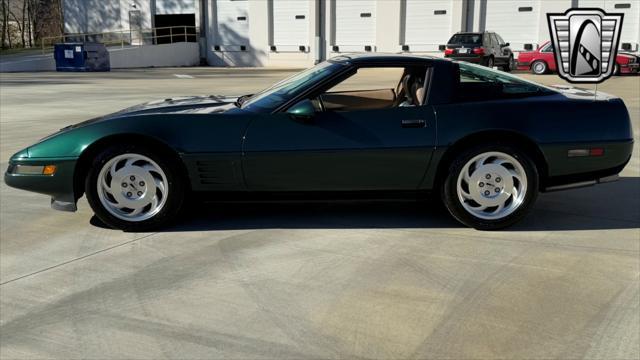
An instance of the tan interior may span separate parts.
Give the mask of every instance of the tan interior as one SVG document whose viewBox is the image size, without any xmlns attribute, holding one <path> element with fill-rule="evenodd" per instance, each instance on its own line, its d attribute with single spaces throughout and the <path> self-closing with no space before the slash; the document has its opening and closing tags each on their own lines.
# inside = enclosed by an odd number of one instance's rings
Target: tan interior
<svg viewBox="0 0 640 360">
<path fill-rule="evenodd" d="M 379 89 L 377 90 L 355 91 L 347 91 L 326 93 L 321 96 L 325 110 L 337 111 L 371 109 L 380 109 L 393 107 L 396 97 L 395 91 L 392 89 Z"/>
</svg>

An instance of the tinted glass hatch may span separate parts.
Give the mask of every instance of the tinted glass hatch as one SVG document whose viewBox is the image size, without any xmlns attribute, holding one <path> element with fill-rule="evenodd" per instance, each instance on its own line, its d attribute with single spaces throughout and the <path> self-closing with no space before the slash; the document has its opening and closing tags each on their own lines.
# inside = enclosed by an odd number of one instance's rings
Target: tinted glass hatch
<svg viewBox="0 0 640 360">
<path fill-rule="evenodd" d="M 451 44 L 463 44 L 482 45 L 482 34 L 478 33 L 479 34 L 456 34 L 450 39 L 448 43 Z"/>
</svg>

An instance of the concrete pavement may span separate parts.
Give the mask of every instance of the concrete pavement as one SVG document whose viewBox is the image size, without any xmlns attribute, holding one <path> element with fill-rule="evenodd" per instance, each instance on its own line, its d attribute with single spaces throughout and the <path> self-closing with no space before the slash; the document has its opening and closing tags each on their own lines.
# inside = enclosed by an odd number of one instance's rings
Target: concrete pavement
<svg viewBox="0 0 640 360">
<path fill-rule="evenodd" d="M 637 359 L 640 355 L 640 159 L 638 146 L 620 181 L 589 188 L 541 195 L 532 213 L 517 226 L 500 232 L 481 232 L 461 227 L 437 206 L 419 203 L 371 202 L 197 206 L 182 223 L 159 233 L 131 234 L 97 227 L 84 198 L 75 214 L 51 211 L 47 197 L 0 186 L 0 358 L 413 358 L 562 358 Z M 61 127 L 145 101 L 179 95 L 251 93 L 291 74 L 289 70 L 178 68 L 90 74 L 0 74 L 0 166 L 4 172 L 9 155 Z M 622 96 L 631 112 L 636 140 L 640 139 L 640 77 L 616 77 L 599 86 L 599 90 Z M 524 76 L 546 84 L 563 83 L 557 76 Z"/>
</svg>

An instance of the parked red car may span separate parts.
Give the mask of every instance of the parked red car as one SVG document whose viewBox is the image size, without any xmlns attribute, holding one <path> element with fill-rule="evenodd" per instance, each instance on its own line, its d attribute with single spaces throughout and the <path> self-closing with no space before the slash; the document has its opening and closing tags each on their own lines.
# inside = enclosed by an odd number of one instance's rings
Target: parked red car
<svg viewBox="0 0 640 360">
<path fill-rule="evenodd" d="M 557 69 L 552 45 L 549 40 L 534 51 L 520 52 L 517 62 L 517 70 L 530 70 L 536 74 L 543 74 L 549 72 L 555 72 Z M 616 62 L 614 70 L 614 74 L 637 74 L 640 69 L 640 62 L 638 56 L 624 53 L 617 53 Z"/>
</svg>

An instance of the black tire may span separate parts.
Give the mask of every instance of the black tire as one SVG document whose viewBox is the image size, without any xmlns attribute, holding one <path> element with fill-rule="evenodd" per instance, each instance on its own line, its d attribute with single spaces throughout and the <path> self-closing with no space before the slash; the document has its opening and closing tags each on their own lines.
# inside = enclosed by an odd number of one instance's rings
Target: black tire
<svg viewBox="0 0 640 360">
<path fill-rule="evenodd" d="M 531 65 L 531 69 L 532 73 L 539 75 L 547 74 L 548 70 L 548 66 L 546 62 L 541 60 L 535 60 Z"/>
<path fill-rule="evenodd" d="M 496 145 L 482 145 L 473 147 L 464 151 L 452 161 L 448 168 L 447 174 L 441 183 L 440 193 L 443 203 L 452 216 L 461 223 L 467 226 L 480 230 L 495 230 L 504 228 L 512 225 L 520 220 L 528 213 L 538 196 L 539 176 L 535 164 L 527 154 L 528 153 L 519 150 L 516 146 L 504 144 L 498 144 Z M 525 171 L 527 184 L 524 198 L 520 204 L 514 211 L 499 219 L 484 219 L 476 216 L 467 211 L 463 206 L 459 198 L 457 189 L 458 185 L 458 178 L 465 165 L 476 156 L 488 152 L 498 152 L 506 154 L 517 160 Z"/>
<path fill-rule="evenodd" d="M 489 56 L 485 61 L 484 67 L 485 66 L 492 69 L 495 64 L 493 56 Z"/>
<path fill-rule="evenodd" d="M 513 68 L 513 65 L 514 61 L 513 56 L 510 56 L 508 59 L 506 64 L 502 67 L 504 72 L 511 72 Z"/>
<path fill-rule="evenodd" d="M 178 163 L 178 160 L 162 151 L 158 151 L 149 146 L 141 145 L 113 145 L 100 152 L 91 165 L 85 181 L 85 191 L 88 201 L 96 216 L 107 226 L 129 232 L 137 232 L 154 230 L 166 226 L 178 217 L 182 209 L 186 193 L 185 176 L 177 169 L 182 169 L 182 165 Z M 98 178 L 103 167 L 112 159 L 127 154 L 141 155 L 150 159 L 158 165 L 166 177 L 167 183 L 167 195 L 163 206 L 150 218 L 139 221 L 132 221 L 124 220 L 113 215 L 102 203 L 98 194 Z"/>
</svg>

